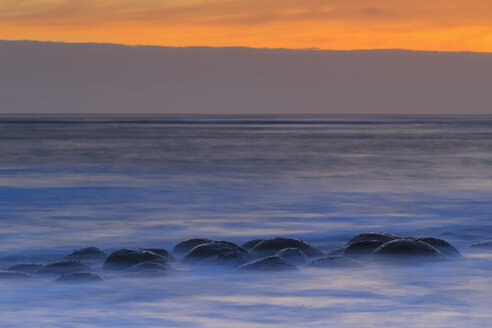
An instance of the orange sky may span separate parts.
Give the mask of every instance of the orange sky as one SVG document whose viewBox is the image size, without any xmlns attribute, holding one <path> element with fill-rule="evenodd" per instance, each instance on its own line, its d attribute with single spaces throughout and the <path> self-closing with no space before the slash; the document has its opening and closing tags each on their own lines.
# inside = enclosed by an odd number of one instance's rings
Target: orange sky
<svg viewBox="0 0 492 328">
<path fill-rule="evenodd" d="M 492 0 L 295 0 L 93 0 L 0 0 L 0 39 L 16 40 L 20 39 L 73 42 L 99 42 L 177 46 L 238 46 L 280 48 L 367 49 L 398 48 L 424 50 L 492 52 Z"/>
</svg>

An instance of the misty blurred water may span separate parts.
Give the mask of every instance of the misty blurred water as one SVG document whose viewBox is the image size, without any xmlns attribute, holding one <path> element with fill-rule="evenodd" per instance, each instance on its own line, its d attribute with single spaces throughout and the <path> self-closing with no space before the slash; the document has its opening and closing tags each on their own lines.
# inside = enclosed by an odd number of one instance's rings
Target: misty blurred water
<svg viewBox="0 0 492 328">
<path fill-rule="evenodd" d="M 137 280 L 109 277 L 101 284 L 81 287 L 54 284 L 52 277 L 24 281 L 0 280 L 0 311 L 4 327 L 89 327 L 100 326 L 139 327 L 371 327 L 383 325 L 405 327 L 484 327 L 492 324 L 492 315 L 486 304 L 492 290 L 491 257 L 486 251 L 472 252 L 466 247 L 473 242 L 492 238 L 492 116 L 0 116 L 0 266 L 26 261 L 44 262 L 57 259 L 77 248 L 94 245 L 109 251 L 120 248 L 161 247 L 169 249 L 179 241 L 197 236 L 240 243 L 255 237 L 290 236 L 304 239 L 326 251 L 341 245 L 353 235 L 366 231 L 381 231 L 408 236 L 433 236 L 447 239 L 466 255 L 462 261 L 422 267 L 388 267 L 368 266 L 361 269 L 304 269 L 294 273 L 247 275 L 230 272 L 193 272 L 176 264 L 175 272 L 167 277 Z"/>
</svg>

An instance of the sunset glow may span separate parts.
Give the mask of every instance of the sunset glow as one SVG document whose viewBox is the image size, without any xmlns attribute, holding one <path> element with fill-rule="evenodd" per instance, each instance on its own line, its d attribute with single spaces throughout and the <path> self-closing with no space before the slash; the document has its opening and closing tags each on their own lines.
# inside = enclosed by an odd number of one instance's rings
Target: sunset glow
<svg viewBox="0 0 492 328">
<path fill-rule="evenodd" d="M 105 1 L 83 0 L 76 1 L 60 0 L 5 0 L 0 3 L 0 39 L 18 40 L 23 39 L 47 41 L 80 42 L 95 42 L 173 46 L 241 46 L 263 48 L 375 49 L 398 48 L 421 50 L 492 52 L 492 2 L 488 0 L 391 1 L 387 0 L 322 1 L 318 0 L 292 1 L 262 0 L 187 0 L 175 1 L 139 0 Z"/>
</svg>

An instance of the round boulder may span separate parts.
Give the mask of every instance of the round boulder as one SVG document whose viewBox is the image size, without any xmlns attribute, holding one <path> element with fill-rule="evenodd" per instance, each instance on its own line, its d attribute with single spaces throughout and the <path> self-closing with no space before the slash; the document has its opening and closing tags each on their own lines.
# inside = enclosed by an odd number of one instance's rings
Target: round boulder
<svg viewBox="0 0 492 328">
<path fill-rule="evenodd" d="M 141 248 L 137 249 L 140 250 L 152 252 L 161 256 L 165 259 L 166 262 L 175 262 L 176 260 L 167 250 L 158 248 Z"/>
<path fill-rule="evenodd" d="M 209 239 L 203 238 L 196 238 L 194 239 L 190 239 L 179 243 L 173 248 L 172 252 L 179 255 L 186 255 L 190 251 L 197 246 L 214 242 L 214 241 Z"/>
<path fill-rule="evenodd" d="M 114 270 L 125 269 L 133 265 L 146 261 L 167 264 L 163 257 L 155 253 L 141 250 L 137 250 L 121 249 L 110 254 L 107 258 L 103 266 L 104 269 Z"/>
<path fill-rule="evenodd" d="M 171 268 L 168 264 L 165 264 L 153 262 L 142 262 L 132 266 L 125 271 L 134 276 L 157 276 L 166 274 Z"/>
<path fill-rule="evenodd" d="M 383 243 L 382 241 L 374 240 L 369 240 L 365 241 L 362 241 L 354 243 L 349 246 L 344 250 L 343 254 L 344 256 L 353 257 L 361 257 L 369 255 L 369 254 L 377 248 L 381 246 Z"/>
<path fill-rule="evenodd" d="M 27 273 L 34 273 L 36 272 L 43 267 L 44 267 L 44 264 L 34 263 L 20 263 L 11 266 L 6 269 L 6 271 L 22 272 Z"/>
<path fill-rule="evenodd" d="M 250 240 L 240 245 L 240 246 L 249 251 L 250 250 L 260 242 L 264 241 L 264 239 L 252 239 L 254 240 Z"/>
<path fill-rule="evenodd" d="M 88 247 L 86 248 L 82 248 L 78 250 L 76 250 L 69 254 L 65 257 L 66 259 L 75 260 L 101 260 L 106 258 L 107 257 L 107 253 L 96 247 Z"/>
<path fill-rule="evenodd" d="M 242 265 L 237 269 L 248 271 L 279 271 L 292 270 L 296 269 L 296 266 L 281 258 L 277 256 L 272 256 L 264 258 Z"/>
<path fill-rule="evenodd" d="M 310 244 L 304 241 L 298 239 L 278 237 L 276 238 L 264 240 L 259 243 L 250 250 L 250 252 L 254 257 L 260 258 L 274 255 L 279 251 L 286 248 L 295 248 L 301 251 L 309 257 L 319 257 L 324 255 L 321 251 Z"/>
<path fill-rule="evenodd" d="M 49 264 L 45 265 L 37 271 L 37 273 L 44 274 L 67 274 L 75 272 L 91 271 L 93 269 L 88 265 L 79 261 L 71 260 L 62 261 Z"/>
<path fill-rule="evenodd" d="M 304 265 L 307 263 L 308 259 L 305 253 L 296 248 L 287 248 L 281 250 L 277 252 L 275 256 L 279 257 L 294 265 Z"/>
<path fill-rule="evenodd" d="M 368 232 L 366 233 L 362 233 L 357 235 L 347 242 L 346 245 L 350 245 L 358 242 L 374 240 L 381 241 L 384 243 L 388 242 L 393 240 L 400 239 L 400 237 L 395 235 L 384 233 L 372 232 Z"/>
<path fill-rule="evenodd" d="M 183 263 L 211 263 L 236 266 L 246 263 L 248 258 L 248 252 L 243 248 L 233 243 L 221 241 L 220 241 L 199 245 L 192 249 L 182 260 Z"/>
<path fill-rule="evenodd" d="M 423 238 L 419 238 L 416 240 L 424 242 L 434 247 L 438 250 L 445 256 L 449 258 L 454 258 L 461 257 L 461 255 L 459 251 L 449 243 L 445 240 L 431 237 L 427 237 Z"/>
<path fill-rule="evenodd" d="M 74 273 L 64 274 L 57 279 L 57 282 L 70 283 L 77 283 L 96 282 L 100 282 L 104 280 L 98 275 L 93 273 L 85 272 L 76 272 Z"/>
<path fill-rule="evenodd" d="M 434 247 L 424 242 L 413 239 L 398 239 L 383 244 L 368 255 L 373 258 L 390 258 L 394 260 L 421 259 L 444 259 L 443 255 Z"/>
<path fill-rule="evenodd" d="M 487 240 L 487 241 L 476 242 L 476 243 L 470 245 L 469 248 L 482 249 L 491 249 L 492 251 L 492 242 L 491 240 Z"/>
</svg>

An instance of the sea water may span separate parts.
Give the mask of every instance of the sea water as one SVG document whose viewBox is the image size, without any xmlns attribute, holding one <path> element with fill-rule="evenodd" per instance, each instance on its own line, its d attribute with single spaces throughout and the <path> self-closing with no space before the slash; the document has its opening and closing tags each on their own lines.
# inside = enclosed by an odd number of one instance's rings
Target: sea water
<svg viewBox="0 0 492 328">
<path fill-rule="evenodd" d="M 486 327 L 492 324 L 489 301 L 492 290 L 492 251 L 467 248 L 471 243 L 492 239 L 492 116 L 148 116 L 52 116 L 0 116 L 0 270 L 18 262 L 54 262 L 79 247 L 96 246 L 110 252 L 119 248 L 158 247 L 170 250 L 178 242 L 196 236 L 241 243 L 250 239 L 283 236 L 305 239 L 326 252 L 340 246 L 359 232 L 374 231 L 419 237 L 432 236 L 450 241 L 464 256 L 455 261 L 398 266 L 366 264 L 361 267 L 330 269 L 307 268 L 281 273 L 246 274 L 222 268 L 192 268 L 173 263 L 173 271 L 164 277 L 128 278 L 94 268 L 105 280 L 100 283 L 71 285 L 56 283 L 53 277 L 0 280 L 0 327 L 418 327 Z"/>
</svg>

